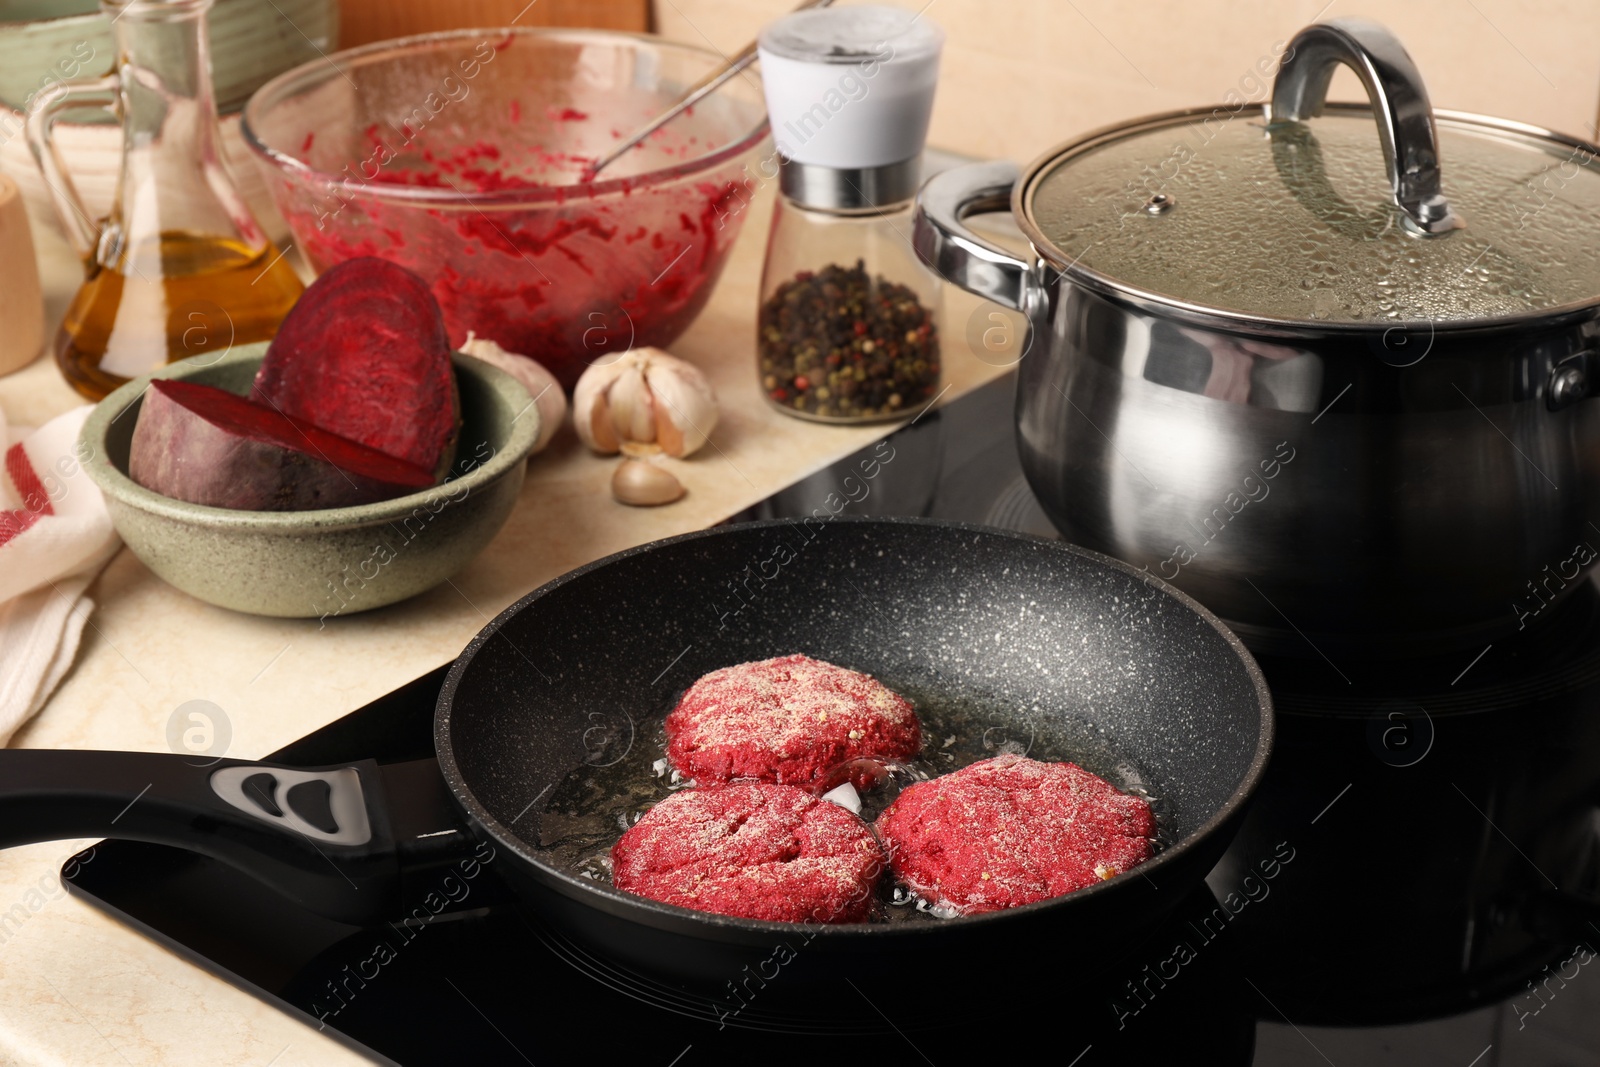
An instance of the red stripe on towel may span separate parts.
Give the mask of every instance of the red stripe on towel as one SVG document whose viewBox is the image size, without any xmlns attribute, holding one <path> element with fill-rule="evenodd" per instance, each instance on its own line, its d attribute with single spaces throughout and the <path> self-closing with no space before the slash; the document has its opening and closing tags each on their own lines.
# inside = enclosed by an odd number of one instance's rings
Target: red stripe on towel
<svg viewBox="0 0 1600 1067">
<path fill-rule="evenodd" d="M 41 516 L 42 513 L 22 510 L 0 510 L 0 548 L 34 525 Z"/>
<path fill-rule="evenodd" d="M 54 514 L 49 495 L 36 473 L 20 441 L 5 453 L 5 471 L 25 506 L 20 509 L 0 510 L 0 547 L 4 545 L 35 524 L 40 517 Z"/>
<path fill-rule="evenodd" d="M 5 469 L 22 501 L 22 510 L 47 515 L 54 515 L 49 495 L 34 469 L 22 445 L 20 441 L 7 450 L 5 458 Z"/>
</svg>

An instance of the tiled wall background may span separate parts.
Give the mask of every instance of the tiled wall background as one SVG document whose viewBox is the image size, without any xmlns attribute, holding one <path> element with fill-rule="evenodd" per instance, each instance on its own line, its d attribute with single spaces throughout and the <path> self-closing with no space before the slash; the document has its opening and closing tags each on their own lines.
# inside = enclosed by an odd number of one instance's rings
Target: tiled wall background
<svg viewBox="0 0 1600 1067">
<path fill-rule="evenodd" d="M 925 11 L 948 35 L 930 139 L 933 144 L 971 154 L 1027 161 L 1055 143 L 1095 127 L 1155 111 L 1219 103 L 1230 88 L 1262 100 L 1270 87 L 1249 81 L 1251 68 L 1306 24 L 1320 17 L 1363 16 L 1383 22 L 1399 35 L 1422 71 L 1435 106 L 1511 118 L 1593 138 L 1600 102 L 1600 2 L 1593 0 L 1172 0 L 932 0 Z M 793 0 L 653 0 L 655 28 L 669 37 L 734 50 L 750 39 L 762 24 L 794 7 Z M 1330 99 L 1360 99 L 1361 86 L 1348 71 L 1339 72 Z M 916 11 L 926 0 L 884 0 Z"/>
</svg>

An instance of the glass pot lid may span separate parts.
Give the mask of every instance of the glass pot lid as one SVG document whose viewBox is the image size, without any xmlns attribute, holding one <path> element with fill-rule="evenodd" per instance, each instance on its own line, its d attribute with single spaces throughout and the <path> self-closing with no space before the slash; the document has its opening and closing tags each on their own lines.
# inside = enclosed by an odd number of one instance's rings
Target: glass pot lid
<svg viewBox="0 0 1600 1067">
<path fill-rule="evenodd" d="M 1517 123 L 1445 112 L 1435 117 L 1415 67 L 1391 33 L 1367 20 L 1340 19 L 1306 28 L 1291 42 L 1275 82 L 1270 110 L 1255 105 L 1174 113 L 1100 132 L 1035 162 L 1018 195 L 1024 227 L 1044 255 L 1070 274 L 1127 296 L 1242 322 L 1328 328 L 1406 324 L 1483 325 L 1545 316 L 1600 301 L 1600 259 L 1592 251 L 1600 230 L 1600 148 Z M 1372 105 L 1323 104 L 1333 69 L 1342 61 L 1356 70 L 1370 94 Z"/>
</svg>

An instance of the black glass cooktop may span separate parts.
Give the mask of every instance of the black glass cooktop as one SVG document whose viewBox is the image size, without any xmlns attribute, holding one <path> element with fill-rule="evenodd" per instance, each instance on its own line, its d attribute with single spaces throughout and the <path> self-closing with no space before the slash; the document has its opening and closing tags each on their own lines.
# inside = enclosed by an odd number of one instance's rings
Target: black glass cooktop
<svg viewBox="0 0 1600 1067">
<path fill-rule="evenodd" d="M 499 886 L 490 863 L 442 913 L 360 930 L 308 914 L 216 862 L 156 845 L 105 843 L 66 880 L 70 890 L 205 967 L 383 1062 L 407 1064 L 636 1063 L 680 1067 L 754 1060 L 813 1064 L 858 1059 L 939 1065 L 1035 1059 L 1065 1065 L 1172 1063 L 1559 1067 L 1600 1061 L 1600 888 L 1600 596 L 1590 586 L 1528 634 L 1474 655 L 1375 665 L 1264 658 L 1280 714 L 1278 752 L 1244 829 L 1208 881 L 1163 927 L 1115 958 L 1083 958 L 1071 944 L 1042 945 L 1028 973 L 995 974 L 993 1003 L 940 1005 L 941 975 L 909 972 L 895 988 L 860 988 L 842 973 L 836 989 L 789 990 L 781 976 L 732 975 L 722 990 L 685 988 L 605 959 L 519 905 Z M 1011 438 L 1009 376 L 772 497 L 739 519 L 810 514 L 819 507 L 876 515 L 933 515 L 1055 536 L 1022 479 Z M 322 765 L 363 758 L 398 762 L 428 757 L 438 670 L 274 754 L 280 762 Z"/>
</svg>

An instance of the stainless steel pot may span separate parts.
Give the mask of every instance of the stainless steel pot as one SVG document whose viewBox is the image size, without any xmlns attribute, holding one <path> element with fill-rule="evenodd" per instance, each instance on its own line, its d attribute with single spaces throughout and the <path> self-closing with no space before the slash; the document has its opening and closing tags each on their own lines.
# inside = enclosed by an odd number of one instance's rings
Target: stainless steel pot
<svg viewBox="0 0 1600 1067">
<path fill-rule="evenodd" d="M 975 165 L 935 176 L 920 193 L 914 241 L 922 258 L 947 280 L 1027 316 L 1031 335 L 1019 368 L 1017 423 L 1022 465 L 1045 510 L 1068 539 L 1122 558 L 1172 581 L 1222 616 L 1257 650 L 1332 657 L 1478 647 L 1536 624 L 1596 557 L 1600 527 L 1591 507 L 1600 470 L 1600 423 L 1587 397 L 1600 379 L 1600 277 L 1592 250 L 1600 233 L 1600 183 L 1592 144 L 1517 123 L 1432 109 L 1415 66 L 1388 30 L 1364 20 L 1337 20 L 1301 31 L 1282 59 L 1270 103 L 1172 112 L 1098 131 L 1049 151 L 1021 173 L 1009 163 Z M 966 215 L 1009 208 L 1034 249 L 1024 260 L 965 227 Z M 1341 61 L 1361 75 L 1372 105 L 1323 104 L 1330 77 Z"/>
</svg>

